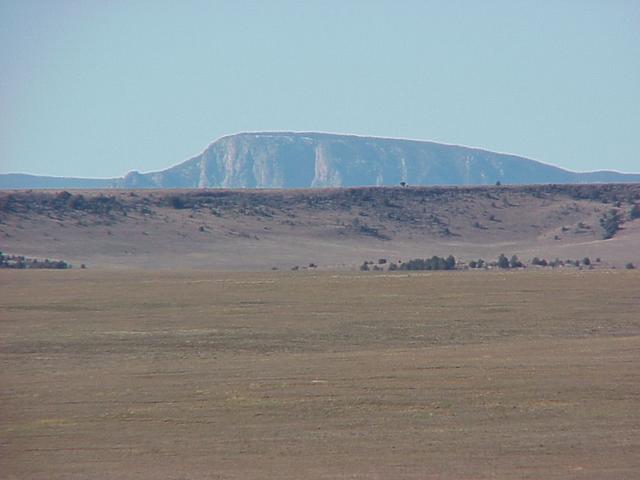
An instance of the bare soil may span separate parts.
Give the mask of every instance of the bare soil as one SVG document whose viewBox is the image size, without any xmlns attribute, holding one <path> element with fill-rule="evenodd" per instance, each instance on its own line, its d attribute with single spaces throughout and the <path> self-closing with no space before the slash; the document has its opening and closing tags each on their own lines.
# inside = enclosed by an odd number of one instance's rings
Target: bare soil
<svg viewBox="0 0 640 480">
<path fill-rule="evenodd" d="M 371 273 L 296 272 L 224 273 L 130 269 L 124 272 L 91 270 L 49 271 L 0 271 L 0 477 L 8 479 L 356 479 L 631 479 L 640 471 L 640 275 L 638 271 Z"/>
</svg>

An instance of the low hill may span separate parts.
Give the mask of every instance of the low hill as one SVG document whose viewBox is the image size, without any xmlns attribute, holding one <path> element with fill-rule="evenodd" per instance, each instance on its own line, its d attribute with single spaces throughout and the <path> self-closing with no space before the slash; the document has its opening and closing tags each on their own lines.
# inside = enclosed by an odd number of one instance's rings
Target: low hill
<svg viewBox="0 0 640 480">
<path fill-rule="evenodd" d="M 640 265 L 640 221 L 631 214 L 633 206 L 640 203 L 640 184 L 566 185 L 487 187 L 415 187 L 290 190 L 182 190 L 24 191 L 0 192 L 0 250 L 6 253 L 64 260 L 77 265 L 85 263 L 91 266 L 168 268 L 259 269 L 305 267 L 312 263 L 322 269 L 355 268 L 366 260 L 387 259 L 393 261 L 452 254 L 461 260 L 494 259 L 501 253 L 518 255 L 526 262 L 535 256 L 553 259 L 601 258 L 601 265 L 622 267 L 627 261 Z M 618 220 L 612 230 L 610 222 L 612 210 Z"/>
<path fill-rule="evenodd" d="M 168 169 L 149 173 L 131 172 L 122 178 L 106 179 L 82 179 L 43 177 L 20 175 L 0 175 L 0 188 L 225 188 L 313 188 L 371 186 L 395 186 L 403 182 L 413 185 L 491 185 L 499 181 L 504 184 L 593 183 L 615 183 L 640 182 L 640 174 L 627 174 L 609 171 L 585 172 L 574 172 L 515 155 L 510 155 L 474 148 L 423 141 L 320 133 L 263 132 L 259 133 L 244 133 L 223 137 L 209 145 L 201 154 Z"/>
</svg>

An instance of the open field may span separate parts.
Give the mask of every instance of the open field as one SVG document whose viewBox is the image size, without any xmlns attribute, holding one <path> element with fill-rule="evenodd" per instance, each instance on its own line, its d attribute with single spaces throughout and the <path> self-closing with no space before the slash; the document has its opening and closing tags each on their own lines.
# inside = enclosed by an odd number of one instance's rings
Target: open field
<svg viewBox="0 0 640 480">
<path fill-rule="evenodd" d="M 324 478 L 577 479 L 634 478 L 640 470 L 640 271 L 399 273 L 395 274 L 307 272 L 237 273 L 72 270 L 68 271 L 0 271 L 0 470 L 6 479 L 320 479 Z"/>
</svg>

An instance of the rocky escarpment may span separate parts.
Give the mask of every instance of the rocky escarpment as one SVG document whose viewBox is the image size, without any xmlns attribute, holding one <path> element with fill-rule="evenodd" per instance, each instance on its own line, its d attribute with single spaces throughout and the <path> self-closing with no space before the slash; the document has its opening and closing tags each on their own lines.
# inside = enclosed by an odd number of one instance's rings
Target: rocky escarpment
<svg viewBox="0 0 640 480">
<path fill-rule="evenodd" d="M 208 146 L 201 154 L 166 170 L 148 173 L 131 172 L 122 178 L 101 180 L 34 177 L 0 175 L 0 188 L 102 188 L 109 187 L 134 188 L 308 188 L 397 185 L 404 182 L 414 185 L 484 185 L 497 183 L 510 184 L 625 183 L 640 182 L 640 174 L 628 174 L 606 171 L 583 173 L 569 171 L 522 157 L 492 152 L 481 149 L 422 141 L 316 133 L 262 132 L 258 133 L 244 133 L 222 137 Z"/>
<path fill-rule="evenodd" d="M 600 172 L 581 173 L 573 172 L 518 156 L 496 153 L 480 149 L 420 141 L 315 133 L 244 133 L 224 137 L 211 144 L 202 154 L 164 171 L 146 174 L 132 173 L 123 179 L 123 187 L 161 187 L 184 188 L 204 187 L 243 188 L 279 188 L 338 187 L 376 185 L 397 185 L 402 182 L 417 185 L 480 185 L 493 184 L 498 181 L 511 184 L 554 183 L 639 182 L 640 175 Z"/>
</svg>

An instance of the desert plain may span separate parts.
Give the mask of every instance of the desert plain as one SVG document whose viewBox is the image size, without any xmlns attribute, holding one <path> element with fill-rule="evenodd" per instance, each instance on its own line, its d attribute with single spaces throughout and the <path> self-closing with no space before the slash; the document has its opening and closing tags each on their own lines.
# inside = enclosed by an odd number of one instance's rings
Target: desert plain
<svg viewBox="0 0 640 480">
<path fill-rule="evenodd" d="M 631 479 L 640 472 L 640 273 L 636 270 L 553 270 L 458 272 L 335 272 L 303 271 L 229 272 L 133 269 L 125 270 L 3 270 L 0 275 L 0 471 L 5 479 L 392 479 Z"/>
</svg>

